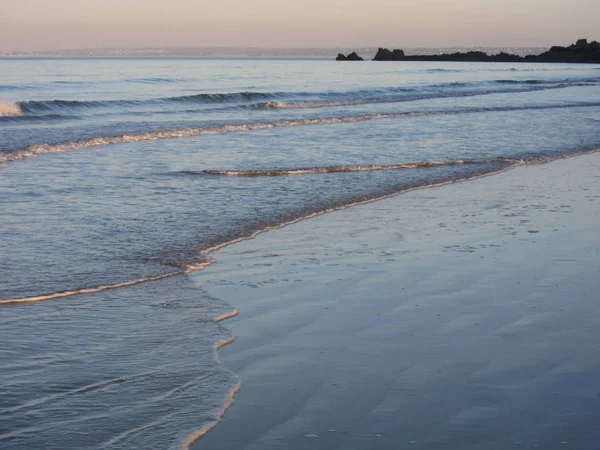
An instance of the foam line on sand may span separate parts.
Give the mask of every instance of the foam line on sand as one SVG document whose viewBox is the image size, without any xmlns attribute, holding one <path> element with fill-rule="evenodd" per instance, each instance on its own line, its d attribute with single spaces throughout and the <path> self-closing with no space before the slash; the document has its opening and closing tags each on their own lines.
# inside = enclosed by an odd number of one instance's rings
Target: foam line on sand
<svg viewBox="0 0 600 450">
<path fill-rule="evenodd" d="M 214 420 L 206 424 L 198 431 L 187 437 L 183 444 L 183 449 L 191 449 L 192 445 L 214 429 L 223 418 L 228 409 L 233 405 L 236 396 L 241 389 L 243 384 L 242 380 L 238 378 L 236 383 L 228 393 L 223 405 L 214 415 Z M 216 361 L 220 364 L 219 349 L 232 343 L 236 340 L 237 336 L 233 335 L 231 338 L 217 341 L 214 346 L 214 356 Z M 237 309 L 227 315 L 220 316 L 214 320 L 218 322 L 237 315 Z"/>
</svg>

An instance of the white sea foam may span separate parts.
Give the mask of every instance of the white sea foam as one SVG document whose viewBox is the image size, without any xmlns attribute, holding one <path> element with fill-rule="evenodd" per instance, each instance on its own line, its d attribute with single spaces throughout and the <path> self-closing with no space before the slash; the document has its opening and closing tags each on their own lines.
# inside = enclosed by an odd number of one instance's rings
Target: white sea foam
<svg viewBox="0 0 600 450">
<path fill-rule="evenodd" d="M 222 134 L 274 128 L 286 128 L 307 125 L 322 125 L 344 123 L 349 123 L 395 117 L 390 114 L 378 114 L 374 115 L 355 116 L 339 118 L 325 118 L 292 120 L 288 121 L 232 125 L 210 128 L 195 128 L 145 133 L 108 137 L 99 137 L 55 145 L 46 144 L 30 146 L 15 153 L 0 156 L 0 163 L 19 160 L 38 155 L 49 153 L 59 153 L 114 144 L 167 139 L 173 138 L 192 137 L 203 135 Z"/>
<path fill-rule="evenodd" d="M 0 101 L 0 117 L 16 116 L 20 116 L 25 115 L 21 109 L 18 104 L 11 102 L 6 102 Z"/>
<path fill-rule="evenodd" d="M 390 99 L 361 99 L 339 100 L 303 102 L 285 102 L 273 101 L 253 103 L 249 106 L 255 109 L 309 109 L 342 106 L 349 106 L 373 103 L 378 103 L 391 102 Z"/>
<path fill-rule="evenodd" d="M 135 285 L 151 281 L 156 281 L 165 278 L 184 273 L 185 272 L 172 272 L 164 274 L 110 285 L 105 285 L 97 287 L 74 290 L 50 294 L 31 297 L 0 300 L 0 305 L 10 305 L 43 301 L 52 300 L 69 297 L 77 295 L 90 294 L 96 294 L 107 290 L 111 290 Z"/>
<path fill-rule="evenodd" d="M 78 295 L 91 294 L 96 294 L 104 291 L 122 288 L 153 281 L 157 281 L 166 278 L 178 275 L 187 274 L 196 271 L 200 271 L 205 269 L 215 262 L 213 258 L 209 260 L 195 265 L 188 265 L 181 271 L 171 272 L 159 275 L 147 277 L 115 284 L 96 287 L 79 289 L 31 297 L 0 300 L 0 306 L 5 305 L 11 305 L 52 300 L 64 298 Z"/>
<path fill-rule="evenodd" d="M 220 322 L 226 320 L 230 318 L 236 317 L 239 313 L 239 312 L 237 308 L 229 312 L 216 317 L 212 320 L 215 322 Z"/>
<path fill-rule="evenodd" d="M 195 442 L 199 440 L 209 432 L 213 430 L 223 418 L 228 409 L 233 405 L 235 397 L 239 392 L 243 385 L 243 381 L 237 377 L 237 381 L 235 385 L 229 392 L 222 407 L 212 416 L 214 420 L 208 423 L 198 431 L 188 436 L 183 443 L 182 448 L 185 450 L 190 450 Z M 231 338 L 217 341 L 213 348 L 214 357 L 218 364 L 222 365 L 219 355 L 219 349 L 234 342 L 238 338 L 234 334 Z"/>
</svg>

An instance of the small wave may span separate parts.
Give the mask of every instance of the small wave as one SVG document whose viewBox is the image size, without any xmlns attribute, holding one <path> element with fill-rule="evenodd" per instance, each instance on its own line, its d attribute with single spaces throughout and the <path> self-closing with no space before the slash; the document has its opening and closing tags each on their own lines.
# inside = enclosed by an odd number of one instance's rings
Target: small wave
<svg viewBox="0 0 600 450">
<path fill-rule="evenodd" d="M 395 115 L 387 114 L 356 116 L 337 118 L 302 119 L 286 121 L 222 126 L 213 128 L 190 128 L 186 129 L 105 137 L 99 137 L 55 145 L 45 144 L 30 146 L 16 152 L 0 156 L 0 163 L 20 160 L 30 157 L 50 153 L 58 153 L 114 144 L 167 139 L 171 138 L 192 137 L 203 135 L 222 134 L 237 132 L 250 131 L 273 128 L 285 128 L 298 126 L 349 123 L 386 118 L 391 118 Z"/>
<path fill-rule="evenodd" d="M 152 99 L 128 100 L 123 99 L 117 100 L 67 100 L 61 99 L 21 101 L 16 103 L 10 103 L 10 105 L 16 105 L 22 113 L 35 114 L 73 109 L 111 107 L 115 106 L 122 107 L 127 107 L 174 102 L 190 102 L 212 103 L 240 101 L 244 102 L 261 99 L 272 99 L 278 96 L 285 96 L 285 93 L 237 92 L 239 93 L 207 93 L 184 96 L 151 98 Z"/>
<path fill-rule="evenodd" d="M 249 104 L 250 108 L 257 109 L 309 109 L 344 106 L 350 106 L 374 103 L 378 103 L 393 102 L 393 100 L 388 98 L 388 99 L 383 98 L 379 99 L 368 98 L 366 99 L 343 100 L 317 101 L 293 102 L 284 102 L 276 101 L 260 102 Z"/>
<path fill-rule="evenodd" d="M 52 112 L 63 112 L 68 109 L 112 107 L 132 107 L 165 103 L 233 104 L 240 103 L 234 107 L 249 107 L 255 109 L 301 109 L 347 106 L 375 103 L 388 103 L 438 98 L 472 96 L 499 93 L 524 92 L 545 89 L 555 89 L 573 86 L 578 86 L 582 83 L 598 83 L 598 78 L 556 81 L 544 80 L 520 80 L 504 79 L 487 82 L 452 82 L 414 87 L 398 86 L 384 87 L 365 90 L 333 92 L 268 92 L 248 91 L 224 93 L 202 93 L 190 95 L 144 99 L 82 100 L 71 100 L 57 99 L 21 101 L 9 105 L 17 105 L 24 114 L 36 114 Z M 137 78 L 130 81 L 152 83 L 165 83 L 177 80 L 166 78 Z M 495 84 L 511 85 L 504 88 L 491 88 Z M 298 99 L 309 97 L 305 102 Z M 291 99 L 288 103 L 285 99 Z"/>
<path fill-rule="evenodd" d="M 494 83 L 516 85 L 522 84 L 523 85 L 539 85 L 548 86 L 548 90 L 554 87 L 583 86 L 593 85 L 600 82 L 600 78 L 596 77 L 588 77 L 586 78 L 569 79 L 571 78 L 550 80 L 530 79 L 521 80 L 513 79 L 504 79 L 494 80 Z"/>
<path fill-rule="evenodd" d="M 193 101 L 212 102 L 235 101 L 250 101 L 256 99 L 267 99 L 285 95 L 285 93 L 275 93 L 253 92 L 238 92 L 234 93 L 204 93 L 186 96 L 170 97 L 163 99 L 169 101 L 174 101 L 189 102 Z"/>
<path fill-rule="evenodd" d="M 76 85 L 87 84 L 91 84 L 91 82 L 87 81 L 83 81 L 65 80 L 57 80 L 52 82 L 55 84 L 68 85 Z"/>
<path fill-rule="evenodd" d="M 413 117 L 455 114 L 467 114 L 487 112 L 496 112 L 572 108 L 600 106 L 600 102 L 578 102 L 578 103 L 550 105 L 507 107 L 476 108 L 449 110 L 391 113 L 363 115 L 354 115 L 339 117 L 326 117 L 243 124 L 226 125 L 210 128 L 192 128 L 114 136 L 100 137 L 58 144 L 43 144 L 31 146 L 0 155 L 0 163 L 20 160 L 30 157 L 50 153 L 58 153 L 114 144 L 188 137 L 260 130 L 275 128 L 287 128 L 299 126 L 345 124 L 368 121 L 406 117 Z"/>
<path fill-rule="evenodd" d="M 139 100 L 68 100 L 59 99 L 22 101 L 16 104 L 22 112 L 29 114 L 35 114 L 73 109 L 112 107 L 131 107 L 173 102 L 206 103 L 222 103 L 236 101 L 250 101 L 254 99 L 262 99 L 273 98 L 278 94 L 241 92 L 242 93 L 208 94 L 198 94 L 186 96 L 158 98 Z"/>
<path fill-rule="evenodd" d="M 0 117 L 7 117 L 20 116 L 24 114 L 24 113 L 19 104 L 11 102 L 0 102 Z"/>
<path fill-rule="evenodd" d="M 434 69 L 429 69 L 424 71 L 424 72 L 433 73 L 460 73 L 464 72 L 464 70 L 452 69 L 447 69 L 438 68 Z"/>
<path fill-rule="evenodd" d="M 7 122 L 18 122 L 16 123 L 25 122 L 39 122 L 60 120 L 69 119 L 78 119 L 78 116 L 55 114 L 33 115 L 22 115 L 8 116 L 0 116 L 0 123 Z"/>
<path fill-rule="evenodd" d="M 477 83 L 461 82 L 448 82 L 450 83 L 446 83 L 434 84 L 426 87 L 440 88 L 457 87 L 470 87 L 475 85 L 476 86 L 480 84 L 481 83 Z"/>
<path fill-rule="evenodd" d="M 5 91 L 14 91 L 23 89 L 25 88 L 21 86 L 11 85 L 0 85 L 0 92 Z"/>
<path fill-rule="evenodd" d="M 24 113 L 33 114 L 59 110 L 78 108 L 89 108 L 107 106 L 113 102 L 109 101 L 89 101 L 63 100 L 58 99 L 54 100 L 38 100 L 18 102 L 18 105 Z M 130 102 L 121 102 L 126 103 Z"/>
<path fill-rule="evenodd" d="M 431 161 L 384 165 L 365 165 L 317 167 L 290 169 L 252 170 L 215 170 L 189 171 L 179 172 L 192 175 L 217 175 L 222 176 L 255 177 L 282 176 L 327 173 L 340 173 L 351 172 L 374 171 L 404 170 L 409 169 L 427 168 L 443 166 L 469 165 L 497 163 L 514 164 L 518 162 L 517 160 L 498 158 L 497 159 L 477 160 L 472 160 L 468 159 L 452 161 Z"/>
<path fill-rule="evenodd" d="M 523 80 L 522 80 L 500 79 L 502 80 L 495 80 L 496 83 L 505 84 L 548 84 L 553 82 L 534 79 L 524 80 Z"/>
<path fill-rule="evenodd" d="M 83 386 L 78 388 L 70 389 L 54 394 L 49 395 L 44 397 L 36 398 L 20 405 L 0 410 L 0 414 L 12 413 L 24 410 L 30 410 L 53 400 L 70 396 L 75 396 L 86 393 L 106 389 L 118 384 L 120 384 L 137 379 L 152 376 L 153 372 L 151 371 L 144 372 L 115 378 Z"/>
<path fill-rule="evenodd" d="M 285 103 L 274 101 L 269 101 L 267 102 L 260 102 L 249 104 L 250 108 L 257 109 L 285 109 L 288 105 Z"/>
<path fill-rule="evenodd" d="M 129 82 L 136 83 L 153 84 L 168 83 L 173 83 L 181 81 L 184 81 L 181 79 L 170 78 L 154 77 L 150 77 L 148 78 L 130 78 L 125 81 Z"/>
<path fill-rule="evenodd" d="M 38 302 L 58 299 L 87 294 L 94 294 L 109 290 L 132 286 L 175 276 L 203 270 L 213 264 L 214 260 L 210 259 L 205 262 L 186 266 L 184 270 L 177 271 L 119 283 L 90 288 L 86 288 L 56 293 L 31 297 L 0 300 L 0 306 Z"/>
<path fill-rule="evenodd" d="M 591 80 L 581 80 L 577 82 L 566 80 L 562 82 L 547 82 L 539 80 L 496 80 L 490 83 L 511 85 L 504 88 L 491 88 L 488 82 L 476 84 L 459 82 L 438 84 L 425 86 L 419 89 L 393 88 L 383 89 L 366 92 L 340 93 L 331 93 L 327 95 L 328 99 L 300 101 L 267 101 L 252 103 L 248 107 L 258 110 L 281 109 L 312 109 L 373 104 L 398 103 L 440 98 L 466 97 L 496 94 L 506 94 L 518 92 L 530 92 L 542 90 L 559 89 L 570 87 L 587 86 L 596 82 Z M 353 98 L 343 98 L 351 94 Z"/>
</svg>

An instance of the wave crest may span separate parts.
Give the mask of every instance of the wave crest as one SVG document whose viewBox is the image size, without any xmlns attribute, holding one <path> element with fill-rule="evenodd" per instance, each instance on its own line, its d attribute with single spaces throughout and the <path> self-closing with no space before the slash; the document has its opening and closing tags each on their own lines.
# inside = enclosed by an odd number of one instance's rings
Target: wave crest
<svg viewBox="0 0 600 450">
<path fill-rule="evenodd" d="M 92 100 L 88 101 L 74 100 L 67 100 L 55 99 L 53 100 L 35 100 L 18 102 L 17 104 L 24 113 L 35 114 L 67 109 L 92 108 L 96 107 L 109 106 L 112 104 L 127 105 L 137 104 L 137 101 L 104 101 Z"/>
<path fill-rule="evenodd" d="M 49 153 L 58 153 L 113 144 L 187 137 L 193 137 L 202 135 L 221 134 L 275 128 L 285 128 L 308 125 L 321 125 L 356 122 L 395 117 L 391 115 L 378 114 L 380 115 L 354 116 L 340 118 L 304 119 L 285 121 L 221 126 L 212 128 L 194 128 L 124 135 L 104 137 L 99 137 L 54 145 L 46 144 L 35 145 L 27 147 L 14 153 L 0 155 L 0 163 L 19 160 L 38 155 Z"/>
<path fill-rule="evenodd" d="M 72 109 L 111 107 L 135 107 L 147 105 L 181 103 L 227 104 L 239 107 L 257 109 L 304 109 L 334 107 L 381 103 L 390 103 L 438 98 L 458 97 L 533 91 L 548 89 L 558 89 L 575 86 L 596 85 L 600 81 L 598 77 L 577 79 L 551 80 L 525 79 L 500 79 L 481 82 L 451 82 L 413 87 L 393 86 L 354 91 L 312 92 L 266 92 L 250 91 L 215 93 L 201 93 L 181 96 L 140 99 L 76 100 L 53 99 L 47 100 L 34 100 L 0 104 L 0 115 L 15 115 L 20 110 L 20 114 L 44 114 L 50 112 L 62 112 Z M 172 82 L 169 78 L 140 78 L 132 81 L 150 83 L 161 83 Z"/>
<path fill-rule="evenodd" d="M 555 82 L 542 80 L 532 79 L 524 80 L 502 79 L 498 80 L 495 80 L 496 83 L 503 84 L 555 84 Z"/>
<path fill-rule="evenodd" d="M 373 103 L 390 103 L 398 100 L 399 99 L 391 97 L 393 98 L 369 98 L 359 99 L 337 100 L 310 101 L 290 102 L 270 101 L 253 103 L 248 106 L 253 109 L 311 109 L 333 107 L 359 105 Z"/>
<path fill-rule="evenodd" d="M 186 96 L 168 97 L 134 100 L 67 100 L 61 99 L 21 101 L 16 103 L 9 103 L 13 108 L 18 108 L 22 114 L 34 114 L 45 113 L 55 111 L 63 111 L 66 109 L 73 109 L 111 107 L 115 106 L 120 107 L 133 107 L 143 105 L 148 105 L 173 102 L 186 103 L 215 103 L 240 102 L 246 102 L 263 99 L 272 99 L 278 96 L 286 96 L 282 93 L 240 92 L 234 93 L 204 93 Z M 0 116 L 2 110 L 2 106 L 0 106 Z"/>
<path fill-rule="evenodd" d="M 257 92 L 243 91 L 245 92 L 225 93 L 204 93 L 186 96 L 173 97 L 169 97 L 163 100 L 172 101 L 197 101 L 210 102 L 233 101 L 251 101 L 257 99 L 265 99 L 274 98 L 278 95 L 286 95 L 282 93 L 273 93 Z"/>
<path fill-rule="evenodd" d="M 0 117 L 9 117 L 20 116 L 25 115 L 19 104 L 11 102 L 0 102 Z"/>
</svg>

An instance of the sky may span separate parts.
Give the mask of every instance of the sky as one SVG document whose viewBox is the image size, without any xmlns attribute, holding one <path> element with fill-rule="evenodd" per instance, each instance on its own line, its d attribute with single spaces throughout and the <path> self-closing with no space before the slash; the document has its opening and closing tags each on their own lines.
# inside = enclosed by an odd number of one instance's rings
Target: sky
<svg viewBox="0 0 600 450">
<path fill-rule="evenodd" d="M 552 45 L 568 45 L 580 37 L 600 41 L 600 0 L 292 0 L 0 0 L 0 51 L 20 51 L 113 47 L 200 47 L 219 46 L 242 47 L 360 47 L 381 46 L 399 48 L 424 47 L 495 46 L 548 47 Z"/>
</svg>

